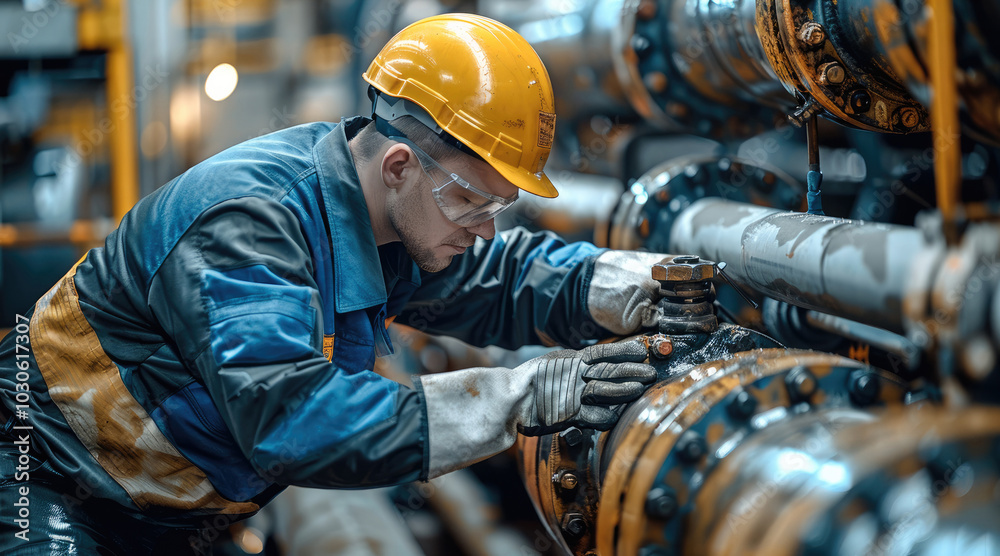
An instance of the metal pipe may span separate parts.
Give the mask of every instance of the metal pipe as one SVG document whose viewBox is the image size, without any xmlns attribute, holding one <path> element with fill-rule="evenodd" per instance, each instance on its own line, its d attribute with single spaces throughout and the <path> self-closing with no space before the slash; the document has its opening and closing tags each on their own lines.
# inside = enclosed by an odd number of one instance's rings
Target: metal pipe
<svg viewBox="0 0 1000 556">
<path fill-rule="evenodd" d="M 111 192 L 112 216 L 117 223 L 139 199 L 138 145 L 134 105 L 137 94 L 134 87 L 134 70 L 130 40 L 127 30 L 127 3 L 121 0 L 105 0 L 99 9 L 86 9 L 80 12 L 79 27 L 80 49 L 103 49 L 107 51 L 107 76 L 106 85 L 108 113 L 115 112 L 108 135 L 111 159 Z M 122 112 L 119 106 L 131 106 Z"/>
<path fill-rule="evenodd" d="M 911 368 L 919 360 L 920 350 L 916 345 L 903 336 L 878 328 L 873 327 L 850 320 L 815 311 L 806 311 L 806 321 L 810 326 L 853 340 L 866 343 L 876 348 L 900 357 L 902 368 Z"/>
<path fill-rule="evenodd" d="M 933 16 L 930 20 L 930 35 L 928 43 L 930 54 L 929 72 L 933 89 L 933 100 L 931 111 L 935 151 L 935 170 L 937 202 L 943 218 L 946 238 L 952 243 L 957 242 L 957 231 L 955 227 L 956 206 L 959 201 L 960 184 L 962 177 L 961 166 L 958 89 L 955 77 L 957 56 L 955 44 L 954 14 L 951 0 L 931 0 L 929 6 L 933 11 Z"/>
<path fill-rule="evenodd" d="M 669 252 L 697 254 L 709 259 L 728 263 L 727 271 L 738 281 L 767 295 L 789 303 L 900 333 L 904 332 L 903 303 L 906 283 L 915 257 L 929 246 L 922 233 L 912 228 L 789 212 L 717 199 L 705 198 L 694 203 L 679 216 L 672 228 Z"/>
</svg>

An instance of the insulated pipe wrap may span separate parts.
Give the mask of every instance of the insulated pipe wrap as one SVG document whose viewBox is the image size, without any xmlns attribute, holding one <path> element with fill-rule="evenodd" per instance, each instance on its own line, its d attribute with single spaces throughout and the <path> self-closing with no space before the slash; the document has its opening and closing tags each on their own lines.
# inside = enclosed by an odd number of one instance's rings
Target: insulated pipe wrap
<svg viewBox="0 0 1000 556">
<path fill-rule="evenodd" d="M 711 260 L 728 263 L 727 271 L 736 280 L 769 296 L 799 306 L 835 315 L 898 332 L 903 332 L 903 302 L 907 280 L 917 254 L 929 247 L 921 232 L 912 228 L 790 212 L 715 199 L 705 198 L 693 204 L 678 217 L 672 229 L 670 252 L 696 254 Z"/>
</svg>

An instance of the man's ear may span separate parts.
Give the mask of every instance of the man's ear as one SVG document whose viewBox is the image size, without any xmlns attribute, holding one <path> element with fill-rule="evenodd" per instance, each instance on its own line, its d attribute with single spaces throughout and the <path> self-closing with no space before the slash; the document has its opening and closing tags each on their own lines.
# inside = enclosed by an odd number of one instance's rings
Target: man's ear
<svg viewBox="0 0 1000 556">
<path fill-rule="evenodd" d="M 389 148 L 383 156 L 381 164 L 381 173 L 384 184 L 391 189 L 397 189 L 406 184 L 409 179 L 419 170 L 418 166 L 419 162 L 411 151 L 402 144 L 396 143 L 389 147 Z"/>
</svg>

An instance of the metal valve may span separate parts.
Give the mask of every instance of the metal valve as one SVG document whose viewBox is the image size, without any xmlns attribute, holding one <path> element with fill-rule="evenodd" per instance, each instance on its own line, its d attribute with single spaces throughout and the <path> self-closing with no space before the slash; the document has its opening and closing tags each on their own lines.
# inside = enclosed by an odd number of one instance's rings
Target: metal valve
<svg viewBox="0 0 1000 556">
<path fill-rule="evenodd" d="M 715 263 L 693 255 L 680 255 L 667 258 L 652 267 L 652 278 L 659 282 L 662 298 L 659 304 L 664 313 L 659 322 L 659 332 L 666 334 L 710 333 L 718 329 L 718 321 L 713 304 L 715 297 L 712 281 L 717 275 L 717 268 Z"/>
<path fill-rule="evenodd" d="M 660 293 L 663 297 L 659 304 L 664 314 L 659 323 L 659 332 L 666 334 L 710 333 L 719 328 L 714 306 L 715 294 L 712 283 L 715 279 L 722 279 L 735 289 L 744 300 L 756 309 L 758 305 L 747 294 L 724 273 L 726 263 L 709 261 L 694 255 L 678 255 L 664 260 L 652 266 L 651 276 L 660 283 Z"/>
</svg>

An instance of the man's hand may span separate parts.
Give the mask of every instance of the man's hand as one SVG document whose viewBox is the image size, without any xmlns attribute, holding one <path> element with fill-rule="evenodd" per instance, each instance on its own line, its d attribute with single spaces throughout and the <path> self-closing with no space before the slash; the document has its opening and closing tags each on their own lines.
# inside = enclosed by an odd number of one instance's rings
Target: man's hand
<svg viewBox="0 0 1000 556">
<path fill-rule="evenodd" d="M 591 316 L 597 324 L 616 334 L 625 335 L 634 333 L 643 328 L 655 328 L 661 312 L 657 304 L 660 298 L 659 283 L 651 278 L 651 267 L 669 255 L 644 252 L 610 250 L 597 257 L 587 297 L 587 306 Z"/>
<path fill-rule="evenodd" d="M 618 419 L 618 413 L 609 407 L 637 399 L 656 378 L 655 368 L 643 362 L 647 356 L 646 345 L 636 339 L 615 343 L 594 345 L 578 351 L 562 350 L 528 361 L 515 368 L 475 368 L 414 378 L 415 384 L 420 391 L 426 408 L 429 452 L 429 476 L 433 477 L 469 465 L 508 448 L 514 443 L 518 431 L 530 435 L 548 434 L 574 426 L 603 430 L 611 428 Z"/>
<path fill-rule="evenodd" d="M 606 406 L 629 402 L 639 397 L 656 378 L 656 372 L 651 366 L 643 363 L 647 356 L 647 348 L 637 340 L 617 343 L 594 345 L 579 351 L 565 350 L 551 353 L 529 361 L 516 368 L 515 372 L 535 373 L 532 406 L 519 420 L 518 429 L 522 434 L 534 436 L 557 432 L 572 426 L 608 431 L 616 422 L 619 414 Z"/>
</svg>

